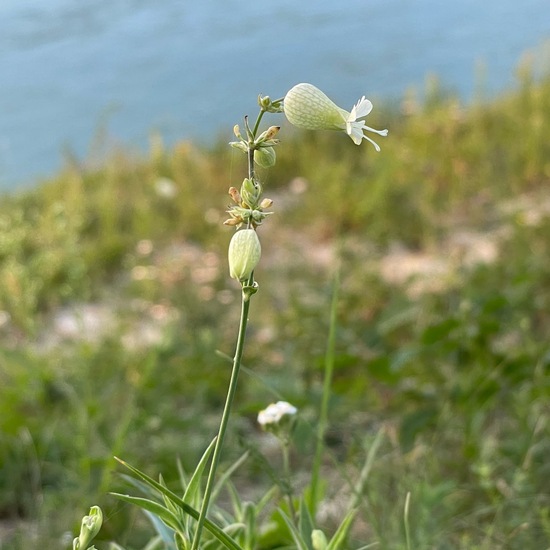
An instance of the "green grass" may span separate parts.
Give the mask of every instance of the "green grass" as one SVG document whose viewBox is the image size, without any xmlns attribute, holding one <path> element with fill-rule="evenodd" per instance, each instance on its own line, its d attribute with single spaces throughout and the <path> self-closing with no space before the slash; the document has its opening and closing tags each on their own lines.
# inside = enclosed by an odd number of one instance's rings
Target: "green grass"
<svg viewBox="0 0 550 550">
<path fill-rule="evenodd" d="M 535 82 L 525 74 L 517 89 L 487 104 L 467 106 L 436 92 L 415 108 L 379 107 L 372 125 L 391 129 L 379 155 L 367 146 L 356 148 L 342 134 L 293 134 L 284 126 L 276 168 L 263 176 L 276 213 L 260 231 L 265 256 L 256 273 L 261 288 L 252 306 L 249 338 L 244 363 L 253 373 L 242 377 L 225 460 L 235 459 L 258 434 L 254 415 L 278 394 L 299 407 L 307 427 L 299 433 L 293 462 L 297 471 L 311 463 L 329 321 L 332 262 L 326 255 L 341 250 L 342 272 L 328 443 L 338 466 L 328 459 L 331 479 L 326 497 L 329 504 L 349 495 L 349 487 L 379 429 L 384 435 L 370 474 L 354 536 L 356 544 L 378 541 L 381 549 L 406 549 L 404 510 L 406 494 L 411 493 L 408 521 L 412 548 L 487 550 L 550 547 L 550 346 L 550 208 L 550 80 Z M 245 160 L 222 144 L 206 151 L 185 143 L 168 150 L 157 144 L 146 159 L 132 159 L 118 153 L 102 167 L 82 171 L 73 166 L 33 190 L 4 198 L 0 208 L 0 308 L 3 312 L 0 359 L 0 524 L 10 528 L 10 535 L 0 533 L 1 549 L 58 548 L 65 531 L 76 533 L 79 520 L 92 503 L 102 505 L 107 520 L 101 538 L 141 549 L 150 533 L 143 517 L 105 494 L 110 490 L 126 491 L 112 456 L 118 455 L 155 477 L 160 471 L 171 484 L 177 479 L 176 458 L 191 469 L 215 432 L 230 365 L 216 351 L 232 354 L 238 311 L 238 290 L 228 276 L 224 258 L 231 231 L 221 225 L 229 186 L 241 183 Z M 437 290 L 415 291 L 415 281 L 393 284 L 379 269 L 396 245 L 445 261 L 453 269 L 431 276 Z M 81 320 L 80 337 L 48 345 L 55 313 L 73 304 L 101 303 L 114 317 L 113 326 L 99 337 Z M 463 229 L 498 235 L 499 255 L 488 264 L 466 265 L 466 253 L 448 243 Z M 245 492 L 253 492 L 267 481 L 259 463 L 252 461 L 235 478 Z M 161 338 L 137 347 L 151 328 L 160 326 Z M 171 180 L 175 196 L 163 196 L 161 178 Z M 329 505 L 322 520 L 329 531 L 336 524 Z"/>
</svg>

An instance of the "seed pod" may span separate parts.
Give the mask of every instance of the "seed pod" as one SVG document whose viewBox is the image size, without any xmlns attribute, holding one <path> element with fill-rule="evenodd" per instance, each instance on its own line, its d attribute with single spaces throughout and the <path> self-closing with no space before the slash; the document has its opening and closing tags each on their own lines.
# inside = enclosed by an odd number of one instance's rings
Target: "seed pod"
<svg viewBox="0 0 550 550">
<path fill-rule="evenodd" d="M 255 230 L 251 229 L 244 229 L 236 232 L 230 241 L 228 253 L 230 276 L 240 281 L 246 280 L 250 275 L 257 265 L 261 256 L 261 247 L 259 239 Z"/>
</svg>

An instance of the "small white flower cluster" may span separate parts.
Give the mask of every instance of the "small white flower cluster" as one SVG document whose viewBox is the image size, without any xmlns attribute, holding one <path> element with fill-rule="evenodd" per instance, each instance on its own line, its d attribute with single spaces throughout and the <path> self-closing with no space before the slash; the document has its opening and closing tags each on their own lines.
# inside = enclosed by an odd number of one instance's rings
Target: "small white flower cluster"
<svg viewBox="0 0 550 550">
<path fill-rule="evenodd" d="M 279 425 L 284 418 L 294 416 L 297 412 L 297 408 L 285 401 L 278 401 L 277 403 L 271 404 L 265 409 L 259 412 L 257 421 L 264 429 L 270 426 Z"/>
</svg>

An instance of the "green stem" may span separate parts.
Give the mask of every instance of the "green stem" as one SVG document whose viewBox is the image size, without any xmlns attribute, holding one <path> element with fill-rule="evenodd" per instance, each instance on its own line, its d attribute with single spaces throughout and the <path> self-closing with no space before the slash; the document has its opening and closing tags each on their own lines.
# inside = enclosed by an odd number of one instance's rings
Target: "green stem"
<svg viewBox="0 0 550 550">
<path fill-rule="evenodd" d="M 316 441 L 316 448 L 312 468 L 312 473 L 310 489 L 310 499 L 309 506 L 312 517 L 316 517 L 315 516 L 319 495 L 319 485 L 320 471 L 324 446 L 324 438 L 328 423 L 328 413 L 334 367 L 337 315 L 337 309 L 339 289 L 339 272 L 337 270 L 334 278 L 330 317 L 330 322 L 327 347 L 325 358 L 325 368 L 322 398 Z"/>
<path fill-rule="evenodd" d="M 288 501 L 289 511 L 294 524 L 297 525 L 296 517 L 296 513 L 294 508 L 293 499 L 293 494 L 291 481 L 290 464 L 289 450 L 290 444 L 288 437 L 285 437 L 281 442 L 282 446 L 283 466 L 283 473 L 284 477 L 285 489 L 286 496 Z"/>
<path fill-rule="evenodd" d="M 252 140 L 250 140 L 248 146 L 248 176 L 250 180 L 254 181 L 255 176 L 254 157 L 255 148 Z M 257 135 L 261 121 L 265 112 L 267 112 L 263 109 L 261 109 L 257 117 L 256 121 L 252 130 L 253 139 L 255 139 Z"/>
<path fill-rule="evenodd" d="M 220 461 L 221 452 L 233 401 L 236 392 L 237 384 L 243 351 L 250 304 L 250 295 L 247 296 L 243 291 L 241 313 L 236 348 L 228 391 L 215 446 L 209 472 L 204 496 L 201 507 L 196 530 L 191 550 L 198 550 L 202 532 L 208 510 L 210 500 L 214 485 L 216 471 Z"/>
<path fill-rule="evenodd" d="M 236 392 L 243 351 L 250 304 L 250 298 L 255 291 L 254 274 L 252 272 L 247 282 L 243 285 L 241 315 L 232 371 L 227 395 L 217 436 L 202 503 L 191 550 L 198 550 L 203 529 L 213 490 L 216 472 L 218 467 L 233 400 Z M 263 116 L 266 111 L 262 108 L 259 113 L 252 131 L 252 139 L 249 133 L 248 160 L 248 178 L 253 181 L 255 177 L 254 156 L 254 143 Z M 245 123 L 248 131 L 248 121 L 245 116 Z"/>
<path fill-rule="evenodd" d="M 255 123 L 254 127 L 252 131 L 254 138 L 257 136 L 257 133 L 259 129 L 259 126 L 264 114 L 266 111 L 262 108 L 259 113 Z"/>
<path fill-rule="evenodd" d="M 215 476 L 220 460 L 221 452 L 233 401 L 236 391 L 244 345 L 251 293 L 250 289 L 254 286 L 254 274 L 252 273 L 243 287 L 241 313 L 235 355 L 234 355 L 232 372 L 215 446 L 207 480 L 204 497 L 202 502 L 196 530 L 191 550 L 198 550 L 203 529 L 206 518 L 214 485 Z M 254 151 L 253 142 L 249 140 L 248 159 L 248 176 L 253 182 L 255 177 L 254 160 Z M 252 139 L 256 137 L 265 110 L 261 109 L 259 113 L 252 132 Z M 245 120 L 247 127 L 249 123 Z"/>
</svg>

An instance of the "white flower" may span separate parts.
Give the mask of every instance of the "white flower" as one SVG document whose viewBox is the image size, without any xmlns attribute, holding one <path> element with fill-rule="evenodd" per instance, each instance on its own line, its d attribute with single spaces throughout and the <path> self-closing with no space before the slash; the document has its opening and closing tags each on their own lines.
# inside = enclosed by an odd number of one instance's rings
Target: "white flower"
<svg viewBox="0 0 550 550">
<path fill-rule="evenodd" d="M 358 146 L 363 139 L 370 141 L 379 152 L 380 150 L 378 144 L 365 134 L 366 130 L 386 137 L 388 130 L 377 130 L 367 126 L 364 121 L 360 120 L 368 115 L 374 106 L 364 95 L 349 112 L 339 107 L 319 89 L 309 83 L 302 83 L 294 86 L 286 95 L 284 99 L 284 112 L 289 122 L 298 127 L 311 130 L 327 129 L 332 130 L 344 130 Z"/>
<path fill-rule="evenodd" d="M 284 401 L 278 401 L 277 403 L 271 404 L 265 409 L 259 412 L 258 417 L 258 423 L 265 428 L 269 426 L 278 425 L 286 416 L 294 416 L 297 412 L 297 408 Z"/>
</svg>

